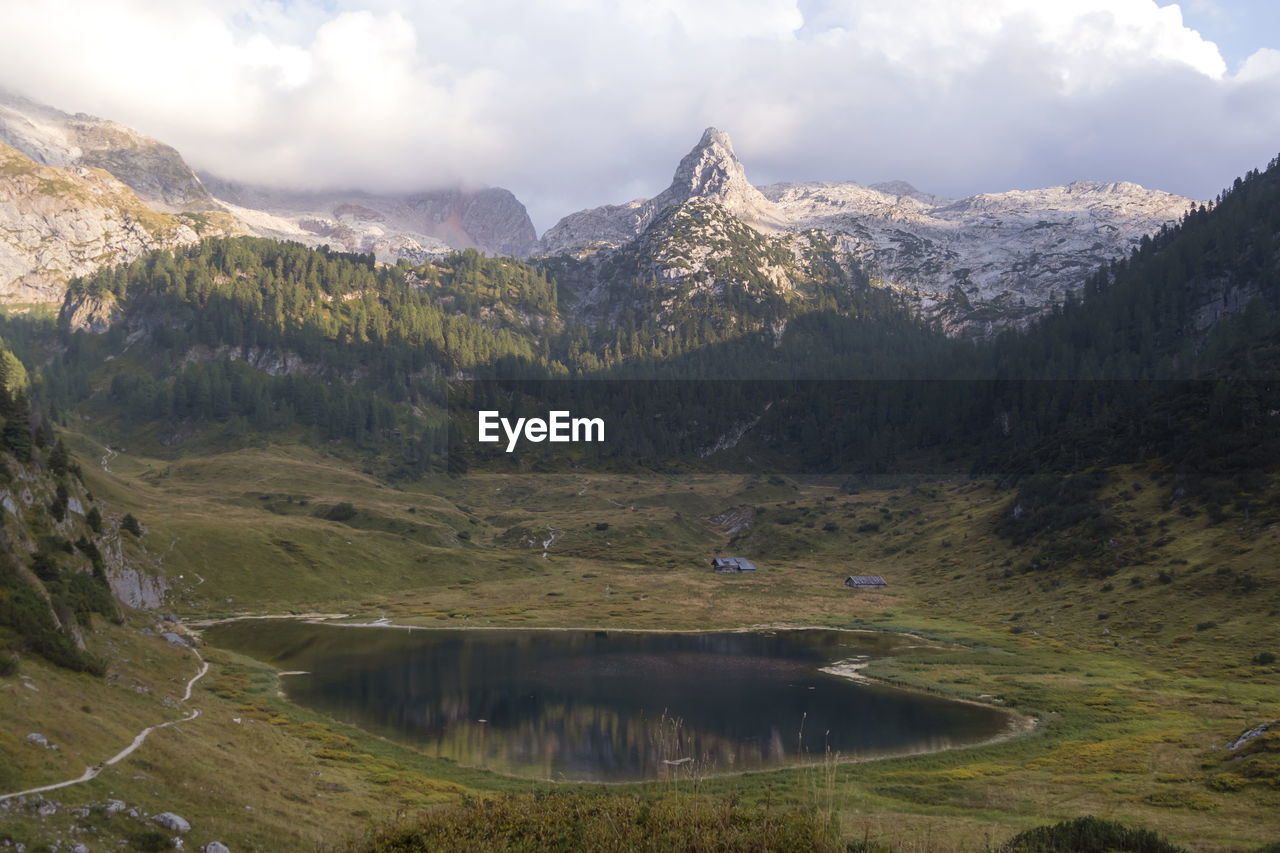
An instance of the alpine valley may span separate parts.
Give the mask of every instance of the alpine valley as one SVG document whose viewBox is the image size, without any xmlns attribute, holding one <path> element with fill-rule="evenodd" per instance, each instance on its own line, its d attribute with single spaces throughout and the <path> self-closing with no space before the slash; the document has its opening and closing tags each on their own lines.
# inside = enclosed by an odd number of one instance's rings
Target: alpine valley
<svg viewBox="0 0 1280 853">
<path fill-rule="evenodd" d="M 1212 202 L 1110 181 L 940 199 L 903 182 L 751 184 L 726 132 L 708 127 L 658 195 L 569 214 L 539 237 L 517 197 L 502 188 L 411 188 L 392 194 L 320 187 L 262 187 L 192 169 L 176 149 L 121 124 L 0 95 L 0 843 L 15 850 L 635 850 L 1272 850 L 1280 832 L 1280 561 L 1280 159 L 1236 179 Z M 807 722 L 823 678 L 997 728 L 971 736 L 911 732 L 911 748 L 838 754 Z M 830 629 L 797 645 L 866 643 L 779 687 L 735 693 L 730 672 L 799 672 L 731 649 L 791 644 L 790 628 Z M 477 412 L 599 421 L 603 441 L 539 443 L 528 431 L 514 452 L 476 441 Z M 613 684 L 637 704 L 692 657 L 707 667 L 688 707 L 644 707 L 646 736 L 598 694 Z M 586 743 L 609 760 L 657 770 L 608 786 L 559 775 Z M 754 765 L 728 731 L 737 705 L 765 714 L 784 708 Z M 332 684 L 327 666 L 354 673 L 361 701 L 309 702 Z M 538 675 L 572 690 L 499 700 L 489 691 Z M 889 728 L 937 724 L 943 713 L 902 710 Z M 490 666 L 474 659 L 515 636 Z"/>
</svg>

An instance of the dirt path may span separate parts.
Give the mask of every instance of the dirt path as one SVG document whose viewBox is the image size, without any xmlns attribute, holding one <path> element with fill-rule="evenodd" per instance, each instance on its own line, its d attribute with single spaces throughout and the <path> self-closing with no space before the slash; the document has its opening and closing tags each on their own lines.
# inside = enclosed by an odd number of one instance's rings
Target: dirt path
<svg viewBox="0 0 1280 853">
<path fill-rule="evenodd" d="M 86 767 L 85 772 L 77 778 L 61 782 L 7 794 L 0 794 L 0 801 L 62 788 L 92 780 L 106 767 L 122 761 L 142 745 L 151 732 L 183 722 L 193 720 L 200 716 L 200 709 L 192 709 L 187 715 L 181 718 L 145 728 L 137 734 L 129 745 L 112 757 L 91 767 Z M 201 679 L 207 672 L 209 665 L 194 647 L 191 649 L 201 663 L 200 671 L 188 681 L 182 702 L 189 701 L 195 683 Z"/>
</svg>

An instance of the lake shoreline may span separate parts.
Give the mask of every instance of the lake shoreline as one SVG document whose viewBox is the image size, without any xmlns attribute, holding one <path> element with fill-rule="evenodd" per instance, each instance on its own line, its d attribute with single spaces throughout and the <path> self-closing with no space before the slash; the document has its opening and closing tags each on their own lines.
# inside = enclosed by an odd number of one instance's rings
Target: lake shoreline
<svg viewBox="0 0 1280 853">
<path fill-rule="evenodd" d="M 719 629 L 604 628 L 599 627 L 450 625 L 432 626 L 397 624 L 386 618 L 363 622 L 339 621 L 353 618 L 352 614 L 308 612 L 299 614 L 258 614 L 194 621 L 186 624 L 200 629 L 239 622 L 276 621 L 349 628 L 387 628 L 412 633 L 416 631 L 464 634 L 470 632 L 579 633 L 649 635 L 768 634 L 779 632 L 823 631 L 853 635 L 882 636 L 887 635 L 915 641 L 910 647 L 965 648 L 960 643 L 933 640 L 908 632 L 866 628 L 844 628 L 776 623 Z M 904 685 L 867 675 L 862 672 L 873 661 L 854 658 L 832 661 L 816 668 L 819 672 L 846 680 L 999 712 L 1006 719 L 1002 730 L 979 741 L 934 749 L 894 751 L 880 755 L 849 756 L 833 758 L 834 765 L 854 764 L 989 746 L 1033 733 L 1040 723 L 1039 719 L 994 702 L 952 695 L 915 685 Z M 697 778 L 723 778 L 762 773 L 794 771 L 822 765 L 821 759 L 768 769 L 753 769 L 707 774 Z M 473 767 L 478 770 L 513 779 L 525 779 L 563 783 L 567 781 L 505 772 L 496 768 Z M 661 780 L 573 780 L 567 784 L 641 785 Z M 260 661 L 274 670 L 278 680 L 301 673 Z"/>
</svg>

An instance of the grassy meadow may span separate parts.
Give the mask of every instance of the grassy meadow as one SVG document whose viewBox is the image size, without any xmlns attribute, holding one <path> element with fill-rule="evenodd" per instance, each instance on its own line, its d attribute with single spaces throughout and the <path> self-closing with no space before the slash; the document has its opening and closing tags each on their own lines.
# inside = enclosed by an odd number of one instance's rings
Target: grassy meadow
<svg viewBox="0 0 1280 853">
<path fill-rule="evenodd" d="M 385 483 L 364 460 L 289 444 L 170 458 L 111 452 L 84 437 L 68 436 L 94 496 L 139 517 L 144 553 L 169 575 L 171 609 L 189 623 L 246 615 L 319 613 L 416 625 L 708 630 L 774 625 L 906 631 L 934 641 L 872 664 L 863 674 L 900 686 L 1009 707 L 1037 722 L 1031 731 L 988 746 L 860 763 L 825 762 L 790 771 L 719 777 L 693 769 L 675 781 L 620 786 L 562 785 L 511 779 L 438 761 L 287 703 L 271 668 L 208 646 L 199 647 L 212 666 L 187 705 L 203 711 L 197 719 L 156 732 L 135 754 L 88 783 L 49 793 L 57 814 L 41 819 L 30 804 L 0 814 L 0 835 L 36 849 L 54 839 L 157 845 L 147 814 L 171 810 L 189 819 L 188 849 L 218 838 L 234 850 L 359 846 L 371 826 L 409 826 L 425 813 L 455 806 L 479 815 L 532 801 L 590 813 L 596 796 L 621 797 L 617 810 L 635 819 L 644 801 L 657 810 L 706 808 L 707 825 L 732 825 L 728 802 L 780 832 L 822 830 L 824 843 L 904 850 L 983 850 L 1034 826 L 1089 815 L 1152 829 L 1189 850 L 1251 850 L 1280 839 L 1280 728 L 1233 753 L 1225 745 L 1242 732 L 1280 716 L 1280 636 L 1279 516 L 1257 507 L 1210 506 L 1172 499 L 1172 478 L 1156 466 L 1113 469 L 1101 489 L 1112 520 L 1106 539 L 1083 558 L 1044 535 L 1018 545 L 994 532 L 1011 510 L 1014 492 L 964 479 L 866 485 L 754 475 L 553 473 L 512 476 L 488 473 Z M 141 632 L 158 628 L 156 614 L 133 613 L 122 627 L 96 621 L 90 646 L 114 660 L 106 679 L 70 674 L 28 658 L 0 686 L 14 701 L 0 702 L 4 792 L 69 778 L 122 748 L 140 727 L 183 715 L 175 700 L 197 667 L 193 654 Z M 714 576 L 707 563 L 716 554 L 749 556 L 761 569 L 753 575 Z M 883 574 L 888 589 L 854 592 L 841 585 L 847 574 Z M 122 799 L 145 816 L 104 815 L 107 798 Z M 25 743 L 28 731 L 41 731 L 60 746 L 56 754 Z M 816 816 L 813 825 L 770 822 L 773 814 Z"/>
</svg>

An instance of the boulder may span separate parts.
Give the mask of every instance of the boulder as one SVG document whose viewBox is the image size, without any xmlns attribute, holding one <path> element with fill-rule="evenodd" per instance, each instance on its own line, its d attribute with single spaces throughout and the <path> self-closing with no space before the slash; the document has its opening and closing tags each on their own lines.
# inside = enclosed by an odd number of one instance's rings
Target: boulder
<svg viewBox="0 0 1280 853">
<path fill-rule="evenodd" d="M 163 812 L 152 817 L 151 819 L 173 832 L 184 833 L 189 832 L 191 828 L 190 823 L 183 818 L 171 812 Z"/>
</svg>

